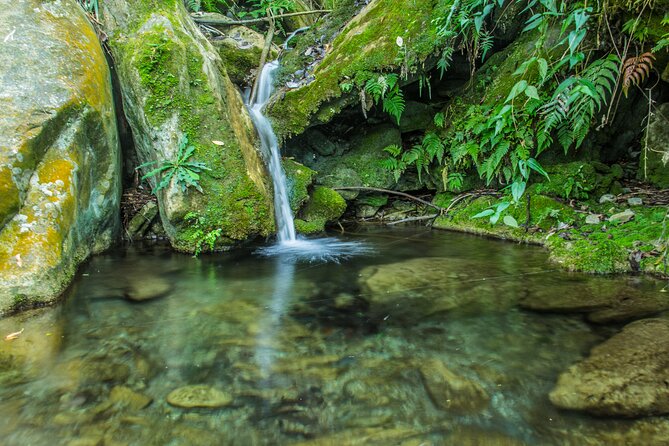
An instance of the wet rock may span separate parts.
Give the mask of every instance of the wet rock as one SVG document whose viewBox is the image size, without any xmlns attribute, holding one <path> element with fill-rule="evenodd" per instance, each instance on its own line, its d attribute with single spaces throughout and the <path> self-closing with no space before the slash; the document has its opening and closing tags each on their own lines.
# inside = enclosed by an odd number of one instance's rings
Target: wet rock
<svg viewBox="0 0 669 446">
<path fill-rule="evenodd" d="M 247 84 L 252 71 L 258 68 L 265 40 L 263 35 L 249 28 L 242 26 L 233 26 L 228 28 L 223 28 L 225 35 L 212 40 L 212 44 L 217 51 L 226 67 L 226 71 L 232 82 L 241 85 Z M 275 45 L 272 45 L 267 60 L 273 60 L 277 57 L 279 50 Z M 219 14 L 217 16 L 225 17 Z"/>
<path fill-rule="evenodd" d="M 421 130 L 425 130 L 432 122 L 434 111 L 430 105 L 419 102 L 411 101 L 407 101 L 405 105 L 405 109 L 402 114 L 400 119 L 399 126 L 401 132 L 406 133 Z"/>
<path fill-rule="evenodd" d="M 448 445 L 467 446 L 523 446 L 527 444 L 500 432 L 478 428 L 473 426 L 462 426 L 456 428 L 445 440 L 444 444 Z"/>
<path fill-rule="evenodd" d="M 622 212 L 618 213 L 617 213 L 609 217 L 608 221 L 612 222 L 625 223 L 629 221 L 634 218 L 635 214 L 632 210 L 628 209 Z"/>
<path fill-rule="evenodd" d="M 454 373 L 446 367 L 444 363 L 437 359 L 425 359 L 419 361 L 418 366 L 427 391 L 434 404 L 438 407 L 444 410 L 460 413 L 474 413 L 482 410 L 488 405 L 490 398 L 484 388 L 474 381 L 463 377 Z"/>
<path fill-rule="evenodd" d="M 539 311 L 562 313 L 587 313 L 587 317 L 590 321 L 598 323 L 606 323 L 626 321 L 655 314 L 669 308 L 669 300 L 657 292 L 657 287 L 651 282 L 642 281 L 638 283 L 631 279 L 626 282 L 621 280 L 617 281 L 595 278 L 584 280 L 575 279 L 571 281 L 562 279 L 557 283 L 547 282 L 544 287 L 540 287 L 528 289 L 525 294 L 519 301 L 519 305 L 523 308 Z"/>
<path fill-rule="evenodd" d="M 229 394 L 209 386 L 203 385 L 189 385 L 174 390 L 167 395 L 167 402 L 174 406 L 184 408 L 218 408 L 226 406 L 232 402 L 232 398 Z"/>
<path fill-rule="evenodd" d="M 134 280 L 126 288 L 124 296 L 129 300 L 137 302 L 141 302 L 158 298 L 167 295 L 172 289 L 172 284 L 165 278 L 158 276 L 148 276 L 144 277 L 133 277 Z"/>
<path fill-rule="evenodd" d="M 476 262 L 453 258 L 419 258 L 401 262 L 367 267 L 362 270 L 359 276 L 359 281 L 364 299 L 369 303 L 369 314 L 374 319 L 391 321 L 413 321 L 468 305 L 492 305 L 496 307 L 503 307 L 517 298 L 516 294 L 499 292 L 493 297 L 490 287 L 482 276 L 500 274 L 494 267 L 482 272 Z"/>
<path fill-rule="evenodd" d="M 664 414 L 669 413 L 669 327 L 669 319 L 645 319 L 630 324 L 624 327 L 622 331 L 592 350 L 590 356 L 561 374 L 555 387 L 550 394 L 551 402 L 561 408 L 584 411 L 598 415 L 632 417 Z"/>
<path fill-rule="evenodd" d="M 588 214 L 585 219 L 585 223 L 591 225 L 595 225 L 600 223 L 601 221 L 600 216 L 596 214 Z"/>
<path fill-rule="evenodd" d="M 384 445 L 405 445 L 404 441 L 417 440 L 421 432 L 409 427 L 372 427 L 368 428 L 353 429 L 318 437 L 311 440 L 295 443 L 296 446 L 337 446 L 342 445 L 355 446 L 372 445 L 377 446 Z"/>
<path fill-rule="evenodd" d="M 148 201 L 133 217 L 128 224 L 126 229 L 128 238 L 132 240 L 138 240 L 143 238 L 148 231 L 157 215 L 158 215 L 158 207 L 155 201 Z"/>
<path fill-rule="evenodd" d="M 139 410 L 145 408 L 152 402 L 152 398 L 143 394 L 136 392 L 129 388 L 124 386 L 116 386 L 112 388 L 109 399 L 113 403 L 127 408 L 131 410 Z"/>
<path fill-rule="evenodd" d="M 0 28 L 7 31 L 0 52 L 0 64 L 3 68 L 0 83 L 2 115 L 0 122 L 0 314 L 56 300 L 68 285 L 78 265 L 90 255 L 108 247 L 119 230 L 120 172 L 120 152 L 109 70 L 95 31 L 77 1 L 65 0 L 56 2 L 22 2 L 0 9 Z"/>
</svg>

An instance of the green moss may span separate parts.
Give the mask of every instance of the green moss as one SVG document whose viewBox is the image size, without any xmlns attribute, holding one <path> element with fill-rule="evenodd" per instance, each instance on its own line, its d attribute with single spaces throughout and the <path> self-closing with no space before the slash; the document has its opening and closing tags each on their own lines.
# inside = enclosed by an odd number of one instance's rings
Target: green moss
<svg viewBox="0 0 669 446">
<path fill-rule="evenodd" d="M 0 201 L 0 228 L 2 228 L 18 211 L 20 207 L 20 198 L 18 188 L 14 182 L 11 170 L 9 167 L 2 167 L 0 170 L 0 197 L 2 198 Z"/>
<path fill-rule="evenodd" d="M 433 19 L 444 14 L 451 1 L 416 0 L 409 2 L 398 0 L 377 0 L 369 5 L 347 25 L 331 44 L 332 49 L 314 71 L 315 81 L 300 89 L 287 92 L 284 99 L 274 104 L 270 112 L 277 134 L 283 137 L 300 133 L 310 124 L 313 115 L 322 109 L 327 111 L 319 115 L 318 120 L 323 123 L 332 118 L 348 101 L 335 101 L 343 95 L 339 83 L 345 79 L 361 87 L 375 73 L 398 68 L 401 51 L 395 42 L 397 37 L 403 37 L 406 47 L 407 65 L 417 66 L 435 51 L 440 42 Z"/>
<path fill-rule="evenodd" d="M 335 191 L 329 188 L 321 186 L 316 186 L 308 202 L 301 212 L 301 218 L 296 219 L 295 223 L 296 229 L 299 233 L 310 234 L 322 231 L 326 223 L 336 220 L 343 214 L 346 209 L 346 203 L 342 196 Z"/>
<path fill-rule="evenodd" d="M 223 43 L 215 45 L 226 69 L 228 75 L 232 82 L 241 85 L 245 83 L 245 79 L 248 77 L 252 70 L 257 68 L 261 57 L 262 49 L 253 47 L 249 49 L 241 50 L 232 46 Z"/>
<path fill-rule="evenodd" d="M 282 165 L 286 174 L 289 192 L 289 197 L 291 208 L 295 214 L 309 198 L 308 192 L 308 188 L 312 183 L 316 172 L 313 170 L 305 166 L 290 159 L 283 159 Z"/>
<path fill-rule="evenodd" d="M 295 228 L 298 233 L 308 235 L 316 234 L 324 231 L 326 222 L 325 219 L 319 219 L 310 221 L 306 221 L 302 219 L 295 219 Z"/>
<path fill-rule="evenodd" d="M 386 205 L 388 202 L 388 196 L 381 194 L 368 194 L 360 197 L 356 200 L 356 204 L 372 206 L 373 207 L 379 208 Z"/>
</svg>

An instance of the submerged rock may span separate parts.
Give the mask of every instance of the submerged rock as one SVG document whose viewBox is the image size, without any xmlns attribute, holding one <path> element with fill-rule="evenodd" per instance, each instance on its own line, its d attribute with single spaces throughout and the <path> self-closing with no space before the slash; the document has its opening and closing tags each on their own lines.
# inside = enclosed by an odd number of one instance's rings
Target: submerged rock
<svg viewBox="0 0 669 446">
<path fill-rule="evenodd" d="M 589 357 L 561 374 L 555 387 L 550 394 L 551 402 L 561 408 L 585 411 L 598 415 L 632 417 L 664 414 L 669 413 L 669 327 L 669 319 L 645 319 L 629 324 L 618 334 L 593 349 Z"/>
<path fill-rule="evenodd" d="M 184 408 L 218 408 L 229 405 L 232 401 L 232 397 L 228 394 L 215 388 L 204 385 L 188 385 L 190 386 L 181 387 L 170 392 L 167 397 L 167 402 L 174 406 Z"/>
<path fill-rule="evenodd" d="M 0 50 L 0 64 L 4 67 L 0 76 L 0 104 L 3 108 L 0 123 L 0 314 L 32 305 L 54 301 L 69 283 L 78 265 L 90 255 L 108 247 L 117 232 L 120 195 L 120 155 L 109 70 L 95 31 L 75 0 L 65 0 L 56 2 L 18 2 L 0 10 L 0 28 L 6 30 Z"/>
<path fill-rule="evenodd" d="M 134 280 L 128 284 L 123 295 L 131 301 L 140 302 L 150 300 L 164 296 L 172 290 L 172 284 L 165 278 L 159 276 L 131 277 Z"/>
<path fill-rule="evenodd" d="M 419 361 L 418 366 L 427 391 L 434 404 L 441 409 L 461 413 L 474 413 L 483 409 L 488 405 L 490 398 L 484 388 L 479 384 L 472 380 L 468 379 L 456 374 L 447 368 L 443 362 L 437 359 L 425 359 Z"/>
<path fill-rule="evenodd" d="M 145 408 L 152 402 L 152 398 L 124 386 L 116 386 L 111 390 L 109 399 L 113 403 L 127 408 L 131 410 L 139 410 Z"/>
<path fill-rule="evenodd" d="M 476 276 L 479 265 L 475 262 L 454 258 L 418 258 L 402 262 L 366 267 L 361 271 L 359 280 L 362 290 L 362 296 L 369 304 L 369 313 L 372 319 L 394 321 L 414 321 L 436 314 L 472 304 L 487 305 L 503 308 L 516 298 L 516 293 L 492 292 L 484 277 Z M 500 273 L 489 268 L 485 273 L 492 276 Z"/>
<path fill-rule="evenodd" d="M 204 248 L 222 249 L 258 235 L 267 235 L 274 230 L 270 185 L 267 178 L 265 166 L 256 147 L 255 131 L 240 95 L 226 74 L 220 57 L 188 15 L 181 0 L 169 0 L 148 3 L 142 0 L 108 0 L 101 4 L 101 21 L 108 36 L 116 64 L 124 102 L 124 109 L 133 133 L 138 159 L 142 162 L 154 162 L 159 166 L 179 161 L 180 142 L 185 134 L 195 151 L 188 160 L 202 162 L 210 169 L 200 175 L 199 182 L 203 192 L 183 187 L 174 178 L 168 186 L 157 193 L 161 220 L 172 245 L 179 250 L 191 252 Z M 154 187 L 162 177 L 158 175 L 148 180 Z"/>
</svg>

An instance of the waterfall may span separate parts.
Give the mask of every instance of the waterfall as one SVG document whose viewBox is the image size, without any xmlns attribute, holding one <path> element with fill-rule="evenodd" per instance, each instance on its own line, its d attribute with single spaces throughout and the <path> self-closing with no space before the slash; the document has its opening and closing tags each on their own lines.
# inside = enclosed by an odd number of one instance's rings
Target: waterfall
<svg viewBox="0 0 669 446">
<path fill-rule="evenodd" d="M 292 242 L 296 240 L 296 236 L 292 212 L 289 201 L 286 177 L 281 164 L 280 151 L 277 138 L 269 121 L 262 111 L 273 93 L 273 75 L 279 66 L 278 61 L 265 64 L 258 79 L 256 96 L 254 102 L 249 105 L 249 112 L 260 137 L 263 152 L 267 157 L 268 168 L 273 182 L 274 190 L 274 197 L 275 217 L 278 230 L 277 235 L 279 243 Z"/>
<path fill-rule="evenodd" d="M 269 101 L 273 91 L 273 76 L 279 65 L 278 60 L 264 65 L 257 82 L 256 96 L 252 103 L 248 105 L 249 112 L 260 138 L 263 154 L 266 158 L 274 189 L 274 202 L 278 244 L 260 249 L 259 253 L 269 256 L 281 256 L 282 260 L 288 262 L 305 261 L 315 261 L 336 262 L 359 255 L 370 254 L 374 251 L 366 244 L 354 241 L 342 241 L 335 238 L 305 239 L 296 237 L 294 222 L 289 200 L 286 177 L 281 164 L 280 151 L 277 138 L 267 117 L 263 115 L 263 109 Z"/>
</svg>

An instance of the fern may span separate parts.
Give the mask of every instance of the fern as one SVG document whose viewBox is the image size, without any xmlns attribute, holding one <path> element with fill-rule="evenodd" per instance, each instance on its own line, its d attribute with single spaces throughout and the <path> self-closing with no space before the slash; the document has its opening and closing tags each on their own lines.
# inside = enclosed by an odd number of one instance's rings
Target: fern
<svg viewBox="0 0 669 446">
<path fill-rule="evenodd" d="M 383 100 L 383 111 L 388 113 L 395 118 L 399 126 L 399 124 L 401 115 L 405 107 L 405 102 L 401 90 L 399 90 L 386 96 Z"/>
<path fill-rule="evenodd" d="M 627 97 L 630 86 L 638 86 L 649 76 L 652 69 L 655 57 L 652 53 L 647 52 L 637 56 L 628 58 L 624 63 L 622 69 L 622 90 L 626 97 Z"/>
<path fill-rule="evenodd" d="M 405 108 L 405 102 L 402 91 L 399 85 L 399 76 L 393 73 L 370 78 L 365 84 L 364 91 L 370 95 L 374 103 L 382 102 L 383 111 L 391 115 L 399 123 L 402 114 Z"/>
</svg>

